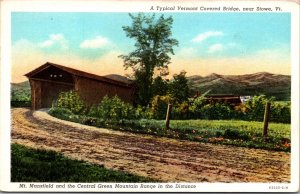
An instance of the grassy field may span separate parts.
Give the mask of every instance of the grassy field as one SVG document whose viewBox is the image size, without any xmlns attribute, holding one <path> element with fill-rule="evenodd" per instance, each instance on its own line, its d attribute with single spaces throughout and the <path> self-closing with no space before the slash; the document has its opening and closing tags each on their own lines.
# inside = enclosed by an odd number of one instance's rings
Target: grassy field
<svg viewBox="0 0 300 194">
<path fill-rule="evenodd" d="M 186 129 L 195 129 L 198 131 L 203 131 L 201 130 L 213 132 L 220 131 L 224 131 L 229 129 L 233 130 L 237 130 L 252 134 L 253 135 L 257 134 L 258 135 L 262 134 L 263 124 L 262 122 L 247 121 L 233 120 L 175 120 L 171 121 L 171 128 Z M 271 137 L 290 138 L 290 124 L 273 123 L 269 123 L 269 134 Z"/>
<path fill-rule="evenodd" d="M 60 154 L 53 151 L 39 150 L 28 148 L 24 146 L 17 144 L 12 144 L 11 147 L 11 181 L 14 182 L 154 182 L 153 180 L 146 178 L 122 172 L 113 170 L 107 169 L 100 165 L 95 165 L 87 163 L 82 161 L 72 160 L 67 158 Z"/>
</svg>

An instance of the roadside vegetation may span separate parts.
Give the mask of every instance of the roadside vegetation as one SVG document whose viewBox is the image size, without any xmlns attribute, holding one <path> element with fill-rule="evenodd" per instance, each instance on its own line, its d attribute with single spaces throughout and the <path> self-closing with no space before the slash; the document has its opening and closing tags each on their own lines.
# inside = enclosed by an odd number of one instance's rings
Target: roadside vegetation
<svg viewBox="0 0 300 194">
<path fill-rule="evenodd" d="M 259 115 L 263 115 L 265 96 L 254 97 L 254 100 L 244 104 L 245 109 L 231 109 L 229 105 L 219 103 L 213 105 L 204 103 L 200 109 L 196 98 L 196 103 L 189 105 L 192 110 L 200 110 L 202 114 L 199 114 L 201 119 L 179 119 L 185 113 L 177 112 L 181 105 L 175 107 L 172 113 L 172 117 L 178 117 L 170 122 L 170 128 L 166 129 L 164 120 L 162 120 L 166 112 L 167 102 L 173 99 L 169 96 L 159 97 L 157 96 L 152 99 L 151 107 L 142 108 L 141 106 L 135 107 L 122 101 L 117 96 L 110 98 L 105 96 L 99 104 L 88 108 L 74 91 L 62 93 L 49 112 L 53 116 L 62 119 L 87 125 L 118 130 L 159 136 L 192 141 L 213 143 L 240 146 L 252 148 L 259 148 L 271 150 L 286 151 L 290 151 L 290 124 L 270 122 L 269 127 L 268 139 L 264 140 L 262 133 L 263 123 Z M 228 110 L 233 112 L 232 114 L 243 115 L 246 120 L 236 119 L 228 120 Z M 204 111 L 203 107 L 211 106 L 212 117 L 207 118 L 208 113 L 203 114 Z M 256 105 L 252 104 L 256 101 Z"/>
<path fill-rule="evenodd" d="M 28 81 L 17 84 L 11 84 L 11 106 L 14 107 L 30 107 L 31 105 L 31 94 L 29 82 L 26 82 Z"/>
<path fill-rule="evenodd" d="M 12 166 L 11 173 L 11 181 L 14 182 L 155 182 L 150 179 L 119 171 L 107 169 L 100 165 L 90 164 L 82 161 L 74 160 L 65 157 L 61 154 L 57 153 L 53 151 L 49 151 L 38 149 L 28 148 L 24 146 L 17 144 L 11 144 L 11 162 Z"/>
</svg>

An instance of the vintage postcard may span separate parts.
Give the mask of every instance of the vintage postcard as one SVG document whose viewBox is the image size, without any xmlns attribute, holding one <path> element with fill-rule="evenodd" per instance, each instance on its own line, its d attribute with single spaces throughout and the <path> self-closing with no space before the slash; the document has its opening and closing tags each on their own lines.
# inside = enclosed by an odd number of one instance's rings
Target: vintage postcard
<svg viewBox="0 0 300 194">
<path fill-rule="evenodd" d="M 15 192 L 294 192 L 299 191 L 299 1 L 128 1 L 96 1 L 1 1 L 1 56 L 0 103 L 1 133 L 0 190 Z"/>
</svg>

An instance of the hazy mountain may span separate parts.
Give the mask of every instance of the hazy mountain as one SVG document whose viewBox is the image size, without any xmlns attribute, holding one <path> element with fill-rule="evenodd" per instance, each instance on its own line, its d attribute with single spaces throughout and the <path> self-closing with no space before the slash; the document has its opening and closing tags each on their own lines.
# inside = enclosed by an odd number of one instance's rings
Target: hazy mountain
<svg viewBox="0 0 300 194">
<path fill-rule="evenodd" d="M 11 86 L 12 90 L 22 89 L 27 90 L 29 89 L 30 91 L 30 86 L 29 81 L 23 81 L 25 82 L 15 83 L 11 83 Z"/>
<path fill-rule="evenodd" d="M 19 89 L 23 88 L 22 89 L 30 88 L 30 86 L 29 81 L 23 81 L 25 82 L 15 83 L 11 83 L 11 86 L 14 88 L 21 88 Z"/>
<path fill-rule="evenodd" d="M 103 76 L 114 80 L 123 82 L 128 84 L 132 83 L 132 80 L 128 79 L 127 77 L 116 74 L 111 74 Z"/>
<path fill-rule="evenodd" d="M 246 95 L 257 95 L 264 94 L 268 96 L 275 96 L 279 100 L 290 100 L 291 92 L 291 76 L 287 75 L 274 74 L 265 72 L 259 72 L 259 73 L 240 75 L 221 75 L 214 73 L 207 76 L 200 76 L 196 75 L 188 77 L 190 87 L 193 93 L 199 92 L 203 93 L 211 89 L 210 94 L 223 94 Z"/>
</svg>

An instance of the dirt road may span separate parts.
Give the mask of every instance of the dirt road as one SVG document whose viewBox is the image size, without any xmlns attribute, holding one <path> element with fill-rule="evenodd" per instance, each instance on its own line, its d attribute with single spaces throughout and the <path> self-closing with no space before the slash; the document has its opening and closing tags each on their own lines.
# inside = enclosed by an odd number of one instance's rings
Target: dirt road
<svg viewBox="0 0 300 194">
<path fill-rule="evenodd" d="M 107 168 L 116 169 L 136 174 L 161 180 L 163 182 L 290 182 L 290 154 L 286 153 L 219 145 L 190 142 L 130 133 L 120 132 L 106 129 L 102 129 L 86 126 L 57 119 L 50 116 L 45 111 L 37 111 L 33 112 L 27 109 L 20 108 L 12 109 L 12 142 L 18 143 L 35 148 L 41 148 L 54 150 L 74 159 L 81 159 L 93 163 L 102 164 Z"/>
</svg>

